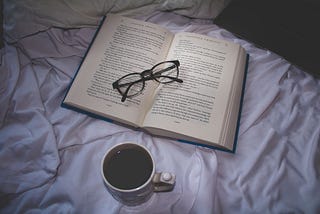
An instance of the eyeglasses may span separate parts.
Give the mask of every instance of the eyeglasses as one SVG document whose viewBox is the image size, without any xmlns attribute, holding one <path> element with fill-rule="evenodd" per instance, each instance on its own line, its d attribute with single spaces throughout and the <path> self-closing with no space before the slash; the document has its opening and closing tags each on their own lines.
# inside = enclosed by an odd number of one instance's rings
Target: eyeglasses
<svg viewBox="0 0 320 214">
<path fill-rule="evenodd" d="M 112 84 L 113 89 L 117 89 L 122 96 L 121 101 L 124 102 L 126 98 L 130 98 L 139 94 L 142 92 L 145 86 L 145 82 L 149 80 L 154 80 L 160 83 L 165 84 L 169 83 L 176 82 L 182 83 L 183 81 L 178 78 L 180 62 L 177 59 L 172 61 L 167 61 L 161 62 L 157 64 L 150 69 L 143 71 L 140 73 L 131 73 L 124 76 L 119 79 Z"/>
</svg>

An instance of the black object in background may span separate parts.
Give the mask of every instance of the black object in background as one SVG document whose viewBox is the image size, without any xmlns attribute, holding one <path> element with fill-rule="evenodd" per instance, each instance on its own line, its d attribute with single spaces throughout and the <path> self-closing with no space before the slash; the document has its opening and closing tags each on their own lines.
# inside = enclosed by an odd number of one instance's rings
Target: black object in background
<svg viewBox="0 0 320 214">
<path fill-rule="evenodd" d="M 320 77 L 320 0 L 305 0 L 301 1 L 295 0 L 234 0 L 215 18 L 214 23 L 221 27 L 226 29 L 231 32 L 262 47 L 272 51 L 283 57 L 293 64 L 314 75 Z"/>
</svg>

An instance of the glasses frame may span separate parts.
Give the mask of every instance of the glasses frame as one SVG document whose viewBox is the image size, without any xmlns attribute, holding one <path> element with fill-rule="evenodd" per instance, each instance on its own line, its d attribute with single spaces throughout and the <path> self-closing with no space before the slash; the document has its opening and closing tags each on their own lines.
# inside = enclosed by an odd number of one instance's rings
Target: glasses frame
<svg viewBox="0 0 320 214">
<path fill-rule="evenodd" d="M 117 89 L 118 91 L 122 96 L 121 101 L 123 102 L 128 98 L 130 98 L 139 94 L 144 90 L 145 86 L 145 82 L 150 80 L 154 80 L 160 83 L 165 84 L 169 83 L 176 82 L 182 83 L 183 81 L 182 80 L 178 78 L 179 74 L 179 70 L 180 62 L 177 60 L 173 60 L 171 61 L 164 61 L 159 63 L 155 65 L 150 69 L 145 70 L 139 73 L 140 72 L 134 72 L 126 75 L 120 78 L 112 84 L 113 88 L 113 89 Z M 142 85 L 141 90 L 137 93 L 132 95 L 128 95 L 128 93 L 130 89 L 134 84 L 141 83 L 142 81 Z M 125 78 L 126 78 L 134 75 L 140 75 L 141 78 L 135 81 L 130 82 L 123 84 L 118 83 Z M 166 63 L 173 63 L 174 67 L 171 66 L 164 69 L 162 69 L 156 72 L 153 72 L 154 69 L 159 66 Z M 176 77 L 169 76 L 165 75 L 162 75 L 163 72 L 170 70 L 171 69 L 176 69 L 177 71 Z M 165 82 L 160 81 L 159 78 L 166 78 L 169 80 Z M 124 92 L 119 89 L 123 87 L 127 87 L 125 91 Z"/>
</svg>

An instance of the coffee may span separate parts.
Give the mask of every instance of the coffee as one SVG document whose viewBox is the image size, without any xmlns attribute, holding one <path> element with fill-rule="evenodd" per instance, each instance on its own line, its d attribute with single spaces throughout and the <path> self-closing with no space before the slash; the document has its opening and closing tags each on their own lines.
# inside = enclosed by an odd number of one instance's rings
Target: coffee
<svg viewBox="0 0 320 214">
<path fill-rule="evenodd" d="M 117 188 L 125 190 L 133 189 L 138 187 L 144 184 L 150 177 L 152 173 L 153 169 L 153 163 L 152 159 L 148 153 L 140 147 L 136 146 L 130 146 L 132 147 L 118 148 L 111 152 L 105 160 L 103 164 L 103 172 L 106 179 L 110 184 Z"/>
</svg>

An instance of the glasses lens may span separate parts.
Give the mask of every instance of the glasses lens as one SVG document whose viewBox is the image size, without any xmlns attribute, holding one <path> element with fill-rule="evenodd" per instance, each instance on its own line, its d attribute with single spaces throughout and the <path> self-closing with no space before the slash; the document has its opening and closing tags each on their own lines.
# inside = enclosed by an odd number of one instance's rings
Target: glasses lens
<svg viewBox="0 0 320 214">
<path fill-rule="evenodd" d="M 177 65 L 171 62 L 165 62 L 160 64 L 153 69 L 153 74 L 154 76 L 157 80 L 158 81 L 162 83 L 166 83 L 173 82 L 176 77 L 177 79 L 178 75 L 178 70 Z"/>
<path fill-rule="evenodd" d="M 140 93 L 143 89 L 144 85 L 143 86 L 143 81 L 138 81 L 141 80 L 141 76 L 138 74 L 131 74 L 133 75 L 129 75 L 119 80 L 119 90 L 121 91 L 121 95 L 122 93 L 123 95 L 129 86 L 130 88 L 128 92 L 127 97 L 134 96 Z M 131 88 L 130 86 L 131 84 Z"/>
</svg>

